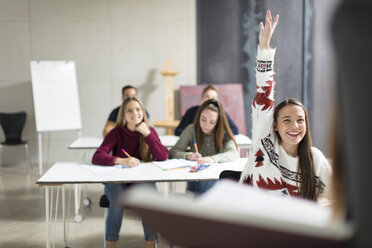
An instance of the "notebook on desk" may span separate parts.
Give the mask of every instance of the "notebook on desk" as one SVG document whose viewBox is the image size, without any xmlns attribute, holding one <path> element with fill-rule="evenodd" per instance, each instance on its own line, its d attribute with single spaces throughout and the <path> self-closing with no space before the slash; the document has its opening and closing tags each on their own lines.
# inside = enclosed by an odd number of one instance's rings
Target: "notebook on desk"
<svg viewBox="0 0 372 248">
<path fill-rule="evenodd" d="M 196 161 L 192 161 L 184 159 L 167 159 L 169 160 L 161 161 L 153 161 L 152 163 L 156 166 L 163 170 L 169 170 L 186 168 L 190 168 L 197 165 Z"/>
<path fill-rule="evenodd" d="M 246 186 L 231 182 L 220 182 L 219 184 L 200 197 L 193 200 L 188 198 L 178 197 L 170 197 L 166 199 L 147 188 L 133 188 L 124 198 L 125 204 L 136 210 L 145 222 L 171 243 L 176 245 L 188 247 L 327 247 L 342 247 L 353 235 L 352 227 L 343 223 L 336 224 L 331 222 L 331 209 L 321 208 L 311 202 L 300 199 L 288 199 L 256 190 Z"/>
</svg>

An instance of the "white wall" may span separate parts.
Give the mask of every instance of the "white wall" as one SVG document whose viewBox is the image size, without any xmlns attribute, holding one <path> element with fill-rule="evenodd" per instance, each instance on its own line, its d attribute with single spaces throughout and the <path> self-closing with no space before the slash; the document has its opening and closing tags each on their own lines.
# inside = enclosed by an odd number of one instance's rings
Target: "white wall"
<svg viewBox="0 0 372 248">
<path fill-rule="evenodd" d="M 37 162 L 37 137 L 34 114 L 29 64 L 30 60 L 72 60 L 76 61 L 83 130 L 83 136 L 101 136 L 102 130 L 110 111 L 121 103 L 121 87 L 129 82 L 138 88 L 140 96 L 151 116 L 151 120 L 165 120 L 165 84 L 159 70 L 164 68 L 166 58 L 173 58 L 175 68 L 181 72 L 175 79 L 176 118 L 179 118 L 178 91 L 180 85 L 196 85 L 196 10 L 195 1 L 189 0 L 73 0 L 0 0 L 0 112 L 8 112 L 26 110 L 28 117 L 22 138 L 29 140 L 33 164 Z M 49 146 L 50 154 L 45 158 L 49 164 L 59 160 L 73 160 L 73 153 L 67 150 L 67 146 L 76 138 L 76 131 L 51 132 Z M 22 148 L 5 149 L 4 164 L 22 162 L 24 158 Z M 0 133 L 0 140 L 4 139 L 3 133 Z M 157 129 L 160 134 L 165 132 L 161 129 Z M 46 134 L 43 143 L 47 143 Z"/>
</svg>

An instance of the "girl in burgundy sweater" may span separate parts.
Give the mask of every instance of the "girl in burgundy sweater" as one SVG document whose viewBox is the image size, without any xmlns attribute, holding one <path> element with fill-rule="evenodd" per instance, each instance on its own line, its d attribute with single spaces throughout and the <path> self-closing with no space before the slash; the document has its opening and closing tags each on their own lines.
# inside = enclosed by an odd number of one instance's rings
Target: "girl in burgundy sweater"
<svg viewBox="0 0 372 248">
<path fill-rule="evenodd" d="M 120 108 L 115 128 L 106 135 L 102 143 L 93 156 L 92 163 L 94 164 L 111 166 L 117 164 L 126 165 L 130 167 L 138 166 L 141 160 L 146 162 L 154 160 L 161 161 L 168 159 L 168 149 L 162 145 L 158 136 L 154 128 L 150 127 L 142 104 L 139 99 L 132 97 L 124 100 Z M 111 184 L 107 183 L 105 186 L 105 193 L 110 203 L 106 220 L 106 248 L 115 247 L 118 240 L 121 226 L 124 208 L 118 200 L 122 192 L 125 191 L 130 184 Z M 146 247 L 155 247 L 155 233 L 143 225 L 146 243 Z M 129 157 L 121 150 L 123 149 L 131 156 Z M 151 184 L 155 187 L 155 183 Z"/>
</svg>

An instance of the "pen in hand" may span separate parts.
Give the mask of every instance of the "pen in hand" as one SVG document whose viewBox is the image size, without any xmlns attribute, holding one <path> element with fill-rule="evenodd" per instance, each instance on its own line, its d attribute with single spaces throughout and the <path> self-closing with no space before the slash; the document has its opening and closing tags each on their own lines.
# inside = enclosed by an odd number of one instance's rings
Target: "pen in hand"
<svg viewBox="0 0 372 248">
<path fill-rule="evenodd" d="M 194 144 L 195 152 L 198 153 L 198 149 L 196 139 L 194 139 Z"/>
<path fill-rule="evenodd" d="M 139 165 L 140 163 L 140 162 L 137 158 L 130 156 L 123 148 L 122 151 L 127 157 L 128 158 L 124 158 L 120 157 L 116 158 L 115 157 L 114 164 L 121 164 L 125 166 L 134 167 Z"/>
<path fill-rule="evenodd" d="M 196 152 L 187 154 L 186 159 L 193 161 L 196 161 L 202 157 L 200 153 L 199 154 L 197 144 L 195 138 L 194 141 L 194 145 L 195 151 Z"/>
<path fill-rule="evenodd" d="M 123 153 L 129 158 L 131 158 L 131 156 L 123 149 L 122 148 Z"/>
</svg>

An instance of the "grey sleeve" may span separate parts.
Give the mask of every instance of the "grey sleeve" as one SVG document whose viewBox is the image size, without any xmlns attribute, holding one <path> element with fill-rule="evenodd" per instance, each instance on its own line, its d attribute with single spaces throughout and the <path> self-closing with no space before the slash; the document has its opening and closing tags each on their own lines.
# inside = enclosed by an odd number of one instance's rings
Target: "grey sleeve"
<svg viewBox="0 0 372 248">
<path fill-rule="evenodd" d="M 185 159 L 186 155 L 190 152 L 187 151 L 187 149 L 192 143 L 195 136 L 194 129 L 194 125 L 192 124 L 190 124 L 182 133 L 179 139 L 176 144 L 172 148 L 169 152 L 169 158 L 174 158 Z"/>
<path fill-rule="evenodd" d="M 239 158 L 239 153 L 237 149 L 233 140 L 229 139 L 229 140 L 225 142 L 223 148 L 221 152 L 211 156 L 214 160 L 216 162 L 228 162 L 233 161 Z"/>
</svg>

